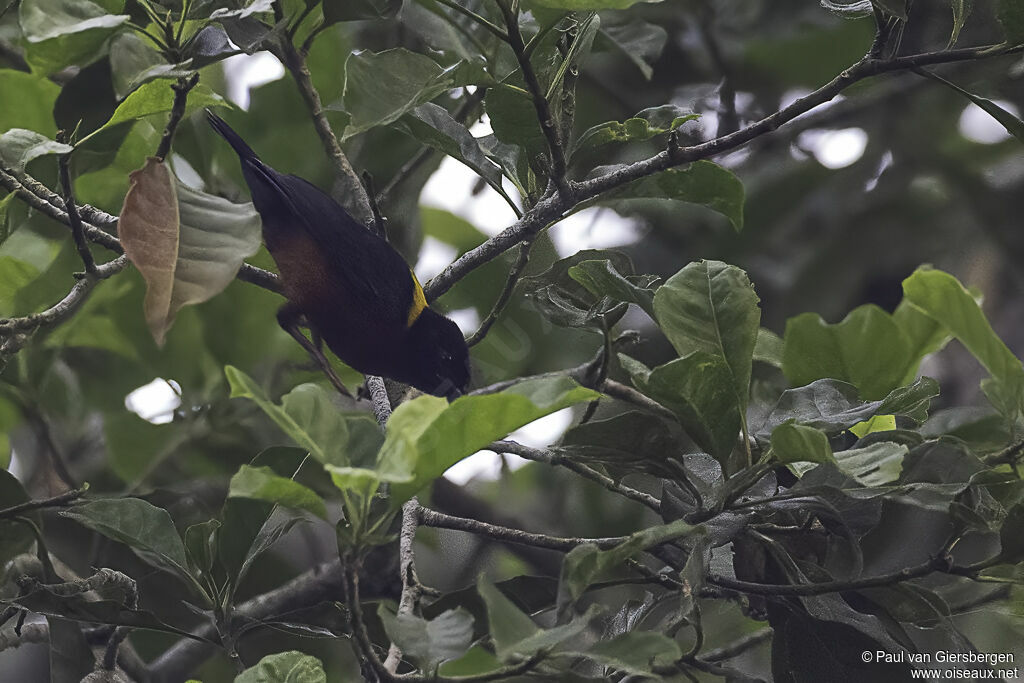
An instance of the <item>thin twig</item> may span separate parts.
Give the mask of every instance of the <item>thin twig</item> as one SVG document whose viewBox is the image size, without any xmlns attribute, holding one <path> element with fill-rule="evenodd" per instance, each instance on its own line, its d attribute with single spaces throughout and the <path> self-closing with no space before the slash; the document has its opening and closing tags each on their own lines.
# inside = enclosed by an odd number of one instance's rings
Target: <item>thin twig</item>
<svg viewBox="0 0 1024 683">
<path fill-rule="evenodd" d="M 768 640 L 772 637 L 774 632 L 772 628 L 766 627 L 742 637 L 721 647 L 706 651 L 701 658 L 706 661 L 720 661 L 730 659 L 737 656 L 758 645 Z"/>
<path fill-rule="evenodd" d="M 420 593 L 420 585 L 415 566 L 414 540 L 418 526 L 421 507 L 417 498 L 413 497 L 402 506 L 402 521 L 399 542 L 399 563 L 402 580 L 402 590 L 397 611 L 398 616 L 413 614 L 419 601 Z M 392 642 L 383 666 L 390 672 L 395 673 L 402 659 L 402 652 L 396 644 Z"/>
<path fill-rule="evenodd" d="M 537 115 L 538 121 L 545 137 L 550 157 L 552 180 L 562 196 L 569 196 L 569 189 L 566 180 L 566 160 L 559 127 L 527 53 L 526 48 L 519 25 L 519 19 L 515 10 L 508 4 L 508 0 L 496 0 L 505 21 L 507 32 L 507 41 L 516 56 L 519 66 Z"/>
<path fill-rule="evenodd" d="M 378 234 L 382 236 L 382 226 L 376 225 L 373 214 L 369 197 L 357 173 L 342 148 L 328 121 L 319 93 L 314 86 L 305 56 L 299 51 L 289 39 L 285 38 L 277 45 L 276 54 L 288 70 L 296 84 L 311 116 L 315 128 L 334 171 L 334 175 L 344 192 L 343 198 L 358 220 L 370 227 Z M 280 11 L 280 2 L 274 2 L 275 11 Z"/>
<path fill-rule="evenodd" d="M 89 248 L 81 218 L 78 211 L 73 189 L 73 184 L 70 174 L 71 153 L 61 155 L 58 162 L 59 178 L 62 189 L 69 222 L 76 248 L 83 263 L 86 275 L 91 276 L 96 276 L 96 262 Z M 58 141 L 63 142 L 67 140 L 62 132 L 58 132 Z"/>
<path fill-rule="evenodd" d="M 717 37 L 714 26 L 715 14 L 713 2 L 708 1 L 703 3 L 700 19 L 698 21 L 698 32 L 712 64 L 720 76 L 718 124 L 716 134 L 720 136 L 735 132 L 739 127 L 739 119 L 736 106 L 736 92 L 733 83 L 732 71 L 726 60 Z"/>
<path fill-rule="evenodd" d="M 170 115 L 162 137 L 155 155 L 161 161 L 165 159 L 170 152 L 175 132 L 185 113 L 188 94 L 199 82 L 199 74 L 195 73 L 188 77 L 180 77 L 171 87 L 175 93 Z"/>
<path fill-rule="evenodd" d="M 598 386 L 600 391 L 613 398 L 633 404 L 666 419 L 677 420 L 675 414 L 664 406 L 631 387 L 610 379 L 607 379 Z"/>
<path fill-rule="evenodd" d="M 95 276 L 82 278 L 75 283 L 67 295 L 60 301 L 44 311 L 17 318 L 0 319 L 0 337 L 11 333 L 28 331 L 62 322 L 71 316 L 84 302 L 92 288 L 99 282 L 123 270 L 128 264 L 127 256 L 122 255 L 108 262 L 96 267 Z"/>
<path fill-rule="evenodd" d="M 884 575 L 850 580 L 797 584 L 768 584 L 742 581 L 712 574 L 707 577 L 708 583 L 723 588 L 758 595 L 787 596 L 812 596 L 884 586 L 923 577 L 938 572 L 972 578 L 982 569 L 989 565 L 989 562 L 966 566 L 954 565 L 948 555 L 940 555 L 921 564 Z"/>
<path fill-rule="evenodd" d="M 508 440 L 492 442 L 487 448 L 494 451 L 504 453 L 511 453 L 527 459 L 554 465 L 560 465 L 584 477 L 596 482 L 608 490 L 645 505 L 656 512 L 660 512 L 661 506 L 660 500 L 653 496 L 624 485 L 597 471 L 584 464 L 578 463 L 554 452 L 530 447 Z"/>
<path fill-rule="evenodd" d="M 55 507 L 63 507 L 83 496 L 88 489 L 87 486 L 81 488 L 68 491 L 53 497 L 44 499 L 32 500 L 0 510 L 0 519 L 4 519 L 22 515 L 27 512 L 39 509 Z"/>
<path fill-rule="evenodd" d="M 530 238 L 523 241 L 520 245 L 520 250 L 516 261 L 510 270 L 504 286 L 491 310 L 475 332 L 466 340 L 467 346 L 473 346 L 482 341 L 507 305 L 518 281 L 528 263 L 531 249 L 535 240 Z"/>
<path fill-rule="evenodd" d="M 729 152 L 763 135 L 770 133 L 801 115 L 829 101 L 849 87 L 868 78 L 922 66 L 985 59 L 1024 51 L 1023 45 L 1010 48 L 990 46 L 923 53 L 886 60 L 863 59 L 844 71 L 827 84 L 780 110 L 735 132 L 689 147 L 677 146 L 592 179 L 573 183 L 569 197 L 557 195 L 543 198 L 526 212 L 518 221 L 476 248 L 462 255 L 424 286 L 429 301 L 442 295 L 469 272 L 494 259 L 526 238 L 539 232 L 577 205 L 636 180 L 677 166 Z"/>
<path fill-rule="evenodd" d="M 500 526 L 476 520 L 449 515 L 424 507 L 419 507 L 419 522 L 425 526 L 464 531 L 500 541 L 566 552 L 580 545 L 593 544 L 603 549 L 615 547 L 628 539 L 628 537 L 587 538 L 581 537 L 560 537 L 523 531 L 518 529 Z"/>
</svg>

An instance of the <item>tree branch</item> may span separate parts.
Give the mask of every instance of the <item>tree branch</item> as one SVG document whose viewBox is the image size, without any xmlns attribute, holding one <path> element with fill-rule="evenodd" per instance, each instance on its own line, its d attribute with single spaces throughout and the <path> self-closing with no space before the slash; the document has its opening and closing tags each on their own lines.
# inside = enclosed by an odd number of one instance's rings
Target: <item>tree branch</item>
<svg viewBox="0 0 1024 683">
<path fill-rule="evenodd" d="M 372 228 L 377 234 L 383 237 L 383 226 L 377 224 L 374 218 L 370 199 L 359 177 L 342 148 L 327 119 L 320 96 L 313 83 L 305 55 L 296 48 L 289 38 L 285 37 L 280 42 L 276 54 L 292 76 L 308 109 L 318 135 L 334 171 L 334 175 L 342 191 L 344 203 L 352 212 L 357 220 Z M 279 10 L 280 6 L 279 2 L 275 2 L 275 11 Z"/>
<path fill-rule="evenodd" d="M 560 537 L 528 532 L 513 528 L 499 526 L 475 520 L 449 515 L 423 507 L 419 507 L 419 522 L 425 526 L 463 531 L 500 541 L 566 552 L 580 545 L 594 544 L 603 549 L 611 548 L 626 541 L 628 537 L 587 538 L 579 537 Z"/>
<path fill-rule="evenodd" d="M 399 543 L 399 563 L 402 580 L 402 590 L 397 611 L 398 616 L 413 614 L 420 596 L 420 585 L 415 566 L 414 542 L 419 520 L 419 514 L 422 509 L 417 498 L 414 496 L 402 506 L 402 520 Z M 392 673 L 396 672 L 402 657 L 402 652 L 396 644 L 392 643 L 383 667 Z"/>
<path fill-rule="evenodd" d="M 491 310 L 475 332 L 466 340 L 467 346 L 473 346 L 482 341 L 507 305 L 518 281 L 528 263 L 531 249 L 534 242 L 532 238 L 527 238 L 521 242 L 520 249 L 517 259 L 510 270 L 504 287 Z"/>
<path fill-rule="evenodd" d="M 540 84 L 532 65 L 520 30 L 517 12 L 508 4 L 508 0 L 496 0 L 505 21 L 507 32 L 507 41 L 516 56 L 548 147 L 551 164 L 551 178 L 560 194 L 567 196 L 569 192 L 566 176 L 566 161 L 560 131 L 544 91 Z"/>
<path fill-rule="evenodd" d="M 162 162 L 170 152 L 173 139 L 176 130 L 185 113 L 188 93 L 196 86 L 199 80 L 199 74 L 195 73 L 188 77 L 179 77 L 171 87 L 175 93 L 171 111 L 168 121 L 155 155 Z"/>
<path fill-rule="evenodd" d="M 53 497 L 44 499 L 32 500 L 0 510 L 0 519 L 5 519 L 17 516 L 34 510 L 55 507 L 63 507 L 76 500 L 82 496 L 88 490 L 88 486 L 78 489 L 74 489 Z"/>
<path fill-rule="evenodd" d="M 708 583 L 723 588 L 758 595 L 783 596 L 811 596 L 883 586 L 923 577 L 938 572 L 971 578 L 984 568 L 991 565 L 991 561 L 966 566 L 954 565 L 948 554 L 941 554 L 924 563 L 888 574 L 852 580 L 797 584 L 767 584 L 743 581 L 711 574 L 707 578 Z"/>
<path fill-rule="evenodd" d="M 510 440 L 504 440 L 491 443 L 487 448 L 502 453 L 511 453 L 527 459 L 554 465 L 560 465 L 574 472 L 599 484 L 608 490 L 628 498 L 648 507 L 654 511 L 660 513 L 661 505 L 660 500 L 653 496 L 624 485 L 599 472 L 588 466 L 574 461 L 551 451 L 529 447 Z"/>
</svg>

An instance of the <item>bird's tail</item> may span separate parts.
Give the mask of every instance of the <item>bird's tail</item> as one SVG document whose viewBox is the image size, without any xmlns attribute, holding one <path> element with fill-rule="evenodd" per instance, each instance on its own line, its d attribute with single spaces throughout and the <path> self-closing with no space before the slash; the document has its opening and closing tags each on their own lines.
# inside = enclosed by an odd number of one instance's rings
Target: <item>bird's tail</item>
<svg viewBox="0 0 1024 683">
<path fill-rule="evenodd" d="M 207 110 L 208 121 L 215 131 L 223 137 L 231 146 L 243 161 L 258 161 L 259 158 L 249 145 L 221 118 L 209 110 Z"/>
</svg>

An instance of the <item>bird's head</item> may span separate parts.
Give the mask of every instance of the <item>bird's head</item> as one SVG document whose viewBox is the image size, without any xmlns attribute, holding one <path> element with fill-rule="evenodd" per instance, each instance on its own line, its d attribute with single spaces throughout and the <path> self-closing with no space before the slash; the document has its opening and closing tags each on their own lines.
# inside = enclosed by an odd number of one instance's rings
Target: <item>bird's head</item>
<svg viewBox="0 0 1024 683">
<path fill-rule="evenodd" d="M 413 364 L 410 384 L 421 391 L 453 400 L 466 392 L 470 379 L 469 351 L 461 331 L 454 322 L 426 307 L 409 329 L 409 343 Z"/>
</svg>

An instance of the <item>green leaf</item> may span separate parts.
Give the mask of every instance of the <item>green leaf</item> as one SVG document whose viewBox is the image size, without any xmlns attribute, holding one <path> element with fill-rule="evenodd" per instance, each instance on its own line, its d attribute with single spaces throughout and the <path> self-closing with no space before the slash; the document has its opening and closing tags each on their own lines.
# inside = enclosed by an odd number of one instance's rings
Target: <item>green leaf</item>
<svg viewBox="0 0 1024 683">
<path fill-rule="evenodd" d="M 866 400 L 880 399 L 901 383 L 907 373 L 907 368 L 917 360 L 912 358 L 909 341 L 890 315 L 874 304 L 857 307 L 838 324 L 828 324 L 817 314 L 807 313 L 788 319 L 786 326 L 783 354 L 783 370 L 792 385 L 804 385 L 823 378 L 837 379 L 854 384 Z"/>
<path fill-rule="evenodd" d="M 1003 29 L 1008 44 L 1017 45 L 1024 42 L 1024 6 L 1017 0 L 997 0 L 996 15 Z"/>
<path fill-rule="evenodd" d="M 463 609 L 448 610 L 430 620 L 411 614 L 395 615 L 382 603 L 378 608 L 378 614 L 391 641 L 397 645 L 405 656 L 413 658 L 425 672 L 433 672 L 441 662 L 459 658 L 467 652 L 473 640 L 473 616 L 467 611 Z"/>
<path fill-rule="evenodd" d="M 653 198 L 677 200 L 708 207 L 728 218 L 737 232 L 743 229 L 745 195 L 742 182 L 730 171 L 712 162 L 702 160 L 694 163 L 685 168 L 674 168 L 641 178 L 602 195 L 600 199 L 601 203 L 625 199 Z M 614 167 L 604 167 L 603 172 L 615 171 Z"/>
<path fill-rule="evenodd" d="M 388 125 L 400 119 L 403 115 L 432 100 L 455 85 L 454 67 L 443 68 L 427 56 L 401 48 L 397 48 L 377 53 L 368 51 L 353 53 L 346 62 L 346 77 L 342 103 L 350 118 L 341 140 L 349 139 L 374 127 Z"/>
<path fill-rule="evenodd" d="M 893 414 L 907 417 L 919 423 L 927 419 L 927 409 L 932 398 L 939 393 L 938 384 L 934 379 L 923 377 L 911 385 L 894 390 L 882 401 L 864 402 L 859 399 L 856 388 L 847 383 L 836 380 L 818 380 L 806 386 L 783 392 L 776 405 L 756 433 L 758 438 L 766 438 L 778 426 L 789 421 L 817 428 L 830 435 L 839 433 L 878 414 Z"/>
<path fill-rule="evenodd" d="M 254 666 L 247 669 L 234 678 L 234 683 L 327 683 L 327 678 L 320 660 L 315 657 L 296 651 L 287 651 L 265 656 Z"/>
<path fill-rule="evenodd" d="M 594 400 L 601 394 L 580 386 L 566 376 L 523 381 L 500 393 L 462 397 L 449 404 L 446 399 L 430 396 L 420 396 L 399 406 L 388 421 L 385 440 L 380 452 L 377 469 L 381 479 L 393 483 L 389 501 L 392 507 L 397 507 L 462 459 L 484 448 L 490 443 L 541 417 L 578 403 Z"/>
<path fill-rule="evenodd" d="M 0 160 L 5 166 L 23 172 L 29 162 L 41 156 L 53 154 L 65 154 L 73 150 L 72 146 L 54 141 L 34 131 L 18 128 L 14 128 L 0 135 Z"/>
<path fill-rule="evenodd" d="M 231 398 L 250 398 L 298 445 L 320 462 L 344 467 L 353 464 L 368 464 L 377 452 L 381 439 L 375 424 L 370 428 L 371 419 L 364 415 L 348 416 L 336 408 L 324 389 L 315 385 L 301 385 L 285 396 L 281 406 L 274 404 L 251 378 L 233 366 L 226 366 L 225 371 L 231 390 Z"/>
<path fill-rule="evenodd" d="M 650 2 L 653 0 L 531 0 L 532 3 L 545 7 L 556 9 L 574 11 L 599 10 L 620 10 L 628 8 L 639 2 Z"/>
<path fill-rule="evenodd" d="M 686 122 L 697 119 L 699 115 L 675 105 L 663 105 L 642 110 L 634 116 L 622 122 L 611 121 L 591 127 L 580 136 L 574 146 L 574 152 L 589 147 L 595 147 L 614 142 L 640 142 L 673 131 Z"/>
<path fill-rule="evenodd" d="M 902 384 L 910 383 L 915 379 L 921 360 L 926 356 L 942 349 L 952 337 L 942 325 L 906 300 L 902 300 L 892 315 L 893 320 L 909 341 L 910 356 L 912 360 L 903 379 Z"/>
<path fill-rule="evenodd" d="M 866 487 L 882 486 L 898 480 L 902 469 L 903 458 L 908 452 L 908 446 L 889 441 L 875 442 L 867 447 L 837 452 L 833 455 L 840 469 Z"/>
<path fill-rule="evenodd" d="M 653 66 L 661 56 L 668 39 L 668 31 L 661 26 L 641 20 L 634 20 L 626 23 L 614 25 L 604 24 L 598 36 L 596 47 L 607 45 L 612 47 L 639 69 L 645 80 L 651 80 L 653 73 Z"/>
<path fill-rule="evenodd" d="M 664 476 L 672 476 L 672 470 L 666 466 L 668 456 L 673 454 L 677 441 L 677 436 L 669 427 L 667 422 L 646 412 L 629 411 L 603 420 L 592 420 L 575 426 L 566 433 L 557 448 L 576 462 L 600 464 L 611 469 L 629 473 L 644 472 Z"/>
<path fill-rule="evenodd" d="M 502 178 L 501 169 L 486 157 L 479 143 L 462 123 L 456 121 L 446 109 L 435 104 L 428 102 L 413 109 L 396 121 L 392 126 L 419 141 L 441 151 L 469 167 L 488 183 L 494 190 L 511 203 L 510 199 L 501 184 Z"/>
<path fill-rule="evenodd" d="M 221 522 L 215 518 L 205 522 L 192 525 L 187 528 L 185 534 L 185 542 L 186 554 L 193 569 L 201 574 L 209 574 L 216 556 L 217 540 L 217 531 L 221 526 Z"/>
<path fill-rule="evenodd" d="M 187 582 L 195 584 L 189 571 L 185 548 L 168 512 L 138 498 L 111 498 L 91 501 L 61 512 L 62 516 L 67 517 L 103 535 L 128 545 L 146 562 L 156 567 L 172 572 Z"/>
<path fill-rule="evenodd" d="M 654 309 L 654 291 L 650 286 L 653 280 L 653 276 L 623 276 L 609 259 L 581 261 L 567 269 L 571 278 L 582 285 L 591 293 L 597 297 L 608 297 L 616 301 L 635 304 L 639 306 L 653 318 L 655 314 Z"/>
<path fill-rule="evenodd" d="M 492 129 L 497 140 L 520 149 L 528 160 L 546 155 L 548 151 L 546 139 L 538 121 L 536 111 L 532 102 L 525 92 L 521 93 L 507 88 L 492 88 L 487 93 L 485 99 L 485 110 L 491 122 Z M 525 175 L 527 171 L 524 167 L 520 172 L 518 180 L 525 187 L 530 186 Z"/>
<path fill-rule="evenodd" d="M 783 339 L 769 329 L 761 327 L 758 331 L 753 352 L 753 359 L 773 366 L 780 369 L 783 367 L 783 362 L 784 344 Z"/>
<path fill-rule="evenodd" d="M 487 236 L 468 221 L 446 210 L 421 205 L 419 209 L 423 234 L 433 237 L 455 248 L 458 254 L 462 255 L 486 241 Z"/>
<path fill-rule="evenodd" d="M 172 111 L 175 93 L 168 82 L 155 80 L 143 84 L 129 94 L 118 106 L 109 120 L 94 132 L 79 141 L 80 145 L 97 134 L 125 122 L 138 120 L 153 115 Z M 230 106 L 222 97 L 203 84 L 199 84 L 189 92 L 186 108 L 186 115 L 201 108 L 220 106 Z"/>
<path fill-rule="evenodd" d="M 45 77 L 22 72 L 11 69 L 0 69 L 0 93 L 17 93 L 17 97 L 0 97 L 0 130 L 4 131 L 15 128 L 24 128 L 34 130 L 51 138 L 56 135 L 56 126 L 51 113 L 61 88 Z"/>
<path fill-rule="evenodd" d="M 228 492 L 228 498 L 246 498 L 259 500 L 309 512 L 326 520 L 326 510 L 324 500 L 309 488 L 289 478 L 277 475 L 270 467 L 252 467 L 248 465 L 242 465 L 238 472 L 231 479 Z"/>
<path fill-rule="evenodd" d="M 659 325 L 682 358 L 699 351 L 707 356 L 691 363 L 713 361 L 723 366 L 728 380 L 726 386 L 732 393 L 745 430 L 745 416 L 748 403 L 753 351 L 758 333 L 760 316 L 759 300 L 745 272 L 738 268 L 718 261 L 702 261 L 689 264 L 665 282 L 655 295 L 654 308 Z"/>
<path fill-rule="evenodd" d="M 676 641 L 664 634 L 651 631 L 634 630 L 617 636 L 609 640 L 599 641 L 586 650 L 582 655 L 606 667 L 638 676 L 654 674 L 654 669 L 672 665 L 683 656 L 680 647 Z"/>
<path fill-rule="evenodd" d="M 688 435 L 705 451 L 721 462 L 725 461 L 731 453 L 738 440 L 742 424 L 732 375 L 729 368 L 722 359 L 702 351 L 695 352 L 648 371 L 641 363 L 620 354 L 620 361 L 630 375 L 635 386 L 642 392 L 674 412 Z"/>
<path fill-rule="evenodd" d="M 931 72 L 923 72 L 930 78 L 943 84 L 967 98 L 1003 125 L 1009 134 L 1024 143 L 1024 123 L 1021 119 L 989 99 L 974 94 Z M 1021 19 L 1024 23 L 1024 10 L 1020 10 L 1022 15 Z M 1024 40 L 1023 33 L 1020 40 Z"/>
<path fill-rule="evenodd" d="M 994 332 L 977 302 L 955 277 L 944 272 L 921 267 L 903 282 L 904 298 L 941 324 L 966 347 L 991 375 L 991 379 L 983 383 L 983 389 L 991 402 L 1006 419 L 1013 422 L 1024 412 L 1024 367 Z"/>
<path fill-rule="evenodd" d="M 19 22 L 28 45 L 25 58 L 36 72 L 50 74 L 66 66 L 74 64 L 83 65 L 93 59 L 100 51 L 110 34 L 131 18 L 125 14 L 111 14 L 98 4 L 85 0 L 23 0 L 19 7 Z"/>
<path fill-rule="evenodd" d="M 477 584 L 477 589 L 486 606 L 489 624 L 489 633 L 494 642 L 499 658 L 504 659 L 512 652 L 515 645 L 542 631 L 528 615 L 524 613 L 501 592 L 485 575 L 480 575 Z"/>
<path fill-rule="evenodd" d="M 888 414 L 886 415 L 876 415 L 868 420 L 858 423 L 850 427 L 848 430 L 861 439 L 868 434 L 887 431 L 892 431 L 897 428 L 895 415 Z"/>
<path fill-rule="evenodd" d="M 477 589 L 486 606 L 491 637 L 494 643 L 496 653 L 502 661 L 520 661 L 524 657 L 528 657 L 542 650 L 551 650 L 561 643 L 585 630 L 598 614 L 598 606 L 592 606 L 584 615 L 576 615 L 570 623 L 548 629 L 541 629 L 500 591 L 493 584 L 484 574 L 478 580 Z"/>
<path fill-rule="evenodd" d="M 776 459 L 780 462 L 786 464 L 800 462 L 824 463 L 834 461 L 831 447 L 825 433 L 815 428 L 788 422 L 775 428 L 771 434 L 771 449 Z"/>
<path fill-rule="evenodd" d="M 260 500 L 240 498 L 226 498 L 221 511 L 222 528 L 218 534 L 217 555 L 220 563 L 225 569 L 231 590 L 237 587 L 254 561 L 291 527 L 286 525 L 298 521 L 293 518 L 283 525 L 263 530 L 274 509 L 274 505 Z M 304 449 L 291 447 L 272 447 L 261 452 L 248 464 L 253 467 L 269 467 L 279 476 L 292 478 L 298 472 L 307 455 Z"/>
<path fill-rule="evenodd" d="M 705 533 L 702 527 L 691 526 L 681 519 L 669 524 L 650 527 L 633 534 L 624 542 L 608 550 L 600 550 L 595 544 L 586 544 L 576 547 L 567 554 L 563 563 L 561 579 L 572 600 L 576 600 L 581 596 L 588 586 L 612 569 L 619 566 L 638 553 L 656 545 L 670 541 Z"/>
</svg>

